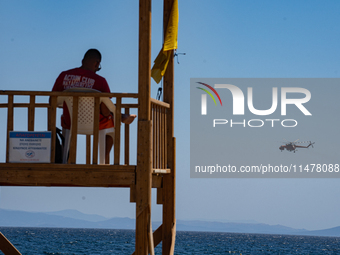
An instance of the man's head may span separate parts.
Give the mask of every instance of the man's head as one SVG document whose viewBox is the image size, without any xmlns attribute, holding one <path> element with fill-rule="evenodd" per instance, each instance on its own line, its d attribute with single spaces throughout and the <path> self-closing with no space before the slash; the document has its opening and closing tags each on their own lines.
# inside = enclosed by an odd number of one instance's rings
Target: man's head
<svg viewBox="0 0 340 255">
<path fill-rule="evenodd" d="M 101 59 L 101 53 L 96 49 L 89 49 L 85 54 L 83 59 L 81 68 L 93 71 L 94 72 L 96 72 L 100 70 L 101 69 L 100 65 Z"/>
</svg>

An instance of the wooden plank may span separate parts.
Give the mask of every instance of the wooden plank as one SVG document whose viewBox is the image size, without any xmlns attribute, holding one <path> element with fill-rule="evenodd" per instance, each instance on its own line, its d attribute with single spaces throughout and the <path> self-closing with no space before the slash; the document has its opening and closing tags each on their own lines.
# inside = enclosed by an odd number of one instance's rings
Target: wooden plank
<svg viewBox="0 0 340 255">
<path fill-rule="evenodd" d="M 158 135 L 159 139 L 158 150 L 159 158 L 158 169 L 162 169 L 162 160 L 163 162 L 162 155 L 162 145 L 163 147 L 162 141 L 163 143 L 162 138 L 162 107 L 158 106 L 158 113 L 159 117 L 158 118 Z"/>
<path fill-rule="evenodd" d="M 160 129 L 161 142 L 161 146 L 160 150 L 162 160 L 161 167 L 163 169 L 167 168 L 166 167 L 165 154 L 165 149 L 166 145 L 165 142 L 165 138 L 164 134 L 166 134 L 166 126 L 164 125 L 164 121 L 166 116 L 165 115 L 165 109 L 163 108 L 161 108 L 161 120 L 160 124 L 161 130 Z"/>
<path fill-rule="evenodd" d="M 150 115 L 151 77 L 151 0 L 140 0 L 139 3 L 140 8 L 139 9 L 139 48 L 138 71 L 138 86 L 139 103 L 140 107 L 138 116 L 140 120 L 150 120 Z"/>
<path fill-rule="evenodd" d="M 170 59 L 163 80 L 164 87 L 163 92 L 164 90 L 163 98 L 164 96 L 164 102 L 169 104 L 171 106 L 170 107 L 167 111 L 167 128 L 168 128 L 167 132 L 168 136 L 167 135 L 168 141 L 168 148 L 170 147 L 172 150 L 171 142 L 172 144 L 172 137 L 174 137 L 174 81 L 174 67 L 173 56 L 173 52 L 172 50 Z M 174 0 L 164 0 L 164 6 L 163 27 L 164 31 L 166 31 L 172 7 Z M 171 155 L 172 151 L 168 151 L 169 155 Z"/>
<path fill-rule="evenodd" d="M 166 114 L 168 109 L 165 109 L 165 115 L 163 120 L 164 122 L 163 124 L 165 128 L 164 129 L 163 137 L 164 141 L 164 168 L 168 168 L 168 139 L 167 118 L 167 114 Z"/>
<path fill-rule="evenodd" d="M 130 202 L 132 203 L 136 202 L 136 185 L 134 184 L 130 186 Z"/>
<path fill-rule="evenodd" d="M 164 202 L 163 197 L 163 189 L 161 188 L 157 188 L 157 196 L 156 198 L 157 204 L 163 204 L 163 200 Z"/>
<path fill-rule="evenodd" d="M 21 254 L 4 235 L 0 232 L 0 250 L 6 255 L 21 255 Z"/>
<path fill-rule="evenodd" d="M 173 240 L 170 250 L 170 254 L 174 254 L 175 246 L 176 230 L 177 224 L 176 217 L 174 220 L 172 231 L 172 240 Z"/>
<path fill-rule="evenodd" d="M 125 165 L 129 165 L 130 159 L 129 154 L 130 156 L 130 125 L 128 125 L 124 124 L 124 143 L 124 161 Z M 128 115 L 130 114 L 130 110 L 129 108 L 125 108 L 124 113 Z"/>
<path fill-rule="evenodd" d="M 49 109 L 48 126 L 48 130 L 51 131 L 51 163 L 54 163 L 55 161 L 56 134 L 56 114 L 57 102 L 57 98 L 56 96 L 52 96 L 50 99 L 50 101 L 51 105 Z"/>
<path fill-rule="evenodd" d="M 156 141 L 155 143 L 155 147 L 153 149 L 155 150 L 155 154 L 154 163 L 153 161 L 154 168 L 159 168 L 159 108 L 156 104 L 155 109 L 155 123 L 154 121 L 155 129 L 155 137 L 154 137 Z"/>
<path fill-rule="evenodd" d="M 49 169 L 48 170 L 43 168 L 27 169 L 27 167 L 2 169 L 0 179 L 0 186 L 51 186 L 72 187 L 76 186 L 81 187 L 128 187 L 135 183 L 135 170 L 111 170 L 107 168 L 104 170 L 94 170 L 93 168 L 77 169 L 67 169 L 65 165 L 55 164 L 60 166 L 59 168 Z"/>
<path fill-rule="evenodd" d="M 116 111 L 115 122 L 116 120 L 115 127 L 115 131 L 114 148 L 114 165 L 119 165 L 120 161 L 120 149 L 121 131 L 121 99 L 122 98 L 118 97 L 116 99 Z"/>
<path fill-rule="evenodd" d="M 174 254 L 175 236 L 175 181 L 176 175 L 175 148 L 174 129 L 174 71 L 173 50 L 163 79 L 164 95 L 163 93 L 164 102 L 168 103 L 170 107 L 167 111 L 166 125 L 167 127 L 167 167 L 171 169 L 171 173 L 163 176 L 163 226 L 162 255 Z M 174 0 L 164 0 L 164 7 L 163 26 L 165 32 L 166 30 Z"/>
<path fill-rule="evenodd" d="M 154 247 L 156 247 L 162 240 L 162 226 L 161 224 L 153 234 L 154 243 Z M 135 252 L 133 252 L 132 255 L 135 255 Z"/>
<path fill-rule="evenodd" d="M 28 131 L 34 131 L 34 125 L 35 109 L 35 95 L 30 95 L 30 101 L 28 109 Z"/>
<path fill-rule="evenodd" d="M 135 176 L 135 172 L 119 171 L 106 172 L 84 171 L 81 172 L 77 171 L 73 171 L 61 170 L 57 172 L 55 171 L 27 171 L 23 170 L 19 171 L 15 170 L 6 170 L 1 177 L 1 186 L 26 186 L 67 187 L 114 187 L 119 186 L 129 187 L 134 182 Z M 2 179 L 7 178 L 4 180 Z"/>
<path fill-rule="evenodd" d="M 86 163 L 88 166 L 91 162 L 91 135 L 86 135 Z"/>
<path fill-rule="evenodd" d="M 29 107 L 29 104 L 27 103 L 14 103 L 13 106 L 17 108 L 25 108 Z M 140 106 L 137 104 L 122 104 L 121 107 L 124 108 L 137 108 Z M 47 103 L 36 103 L 35 106 L 35 108 L 48 108 L 49 106 L 49 104 Z M 8 104 L 6 103 L 1 103 L 0 106 L 0 108 L 7 108 L 8 106 Z"/>
<path fill-rule="evenodd" d="M 152 174 L 152 188 L 158 188 L 162 187 L 163 176 L 159 174 Z"/>
<path fill-rule="evenodd" d="M 28 103 L 14 103 L 13 106 L 17 108 L 27 108 L 31 105 Z M 48 108 L 49 106 L 49 104 L 47 103 L 36 103 L 35 106 L 35 108 Z M 0 108 L 7 108 L 8 106 L 8 104 L 6 103 L 1 103 L 0 106 Z"/>
<path fill-rule="evenodd" d="M 100 97 L 107 95 L 109 97 L 117 96 L 123 98 L 137 98 L 136 94 L 132 94 L 131 97 L 126 95 L 126 93 L 102 93 L 101 92 Z M 131 103 L 126 103 L 121 105 L 123 109 L 124 108 L 138 108 L 140 104 L 136 103 L 137 104 Z M 12 105 L 16 108 L 27 108 L 31 105 L 28 103 L 15 103 Z M 47 108 L 51 105 L 48 103 L 35 103 L 35 108 Z M 65 93 L 61 94 L 60 92 L 57 92 L 56 95 L 54 91 L 51 96 L 63 96 L 67 96 L 71 94 L 69 93 Z M 85 93 L 80 94 L 78 93 L 72 92 L 71 96 L 75 95 L 82 96 L 88 96 L 93 95 L 93 92 L 89 95 L 88 93 L 84 94 Z M 0 103 L 0 108 L 6 108 L 8 107 L 8 103 Z M 154 101 L 159 102 L 162 104 L 163 102 L 153 99 Z M 18 95 L 22 95 L 21 91 L 18 91 Z M 45 93 L 47 97 L 49 92 L 45 92 Z M 34 95 L 37 96 L 45 96 L 43 95 Z M 9 93 L 10 95 L 14 95 L 13 93 Z M 95 94 L 98 98 L 98 94 Z M 164 104 L 165 106 L 169 104 Z M 28 93 L 31 94 L 33 93 Z"/>
<path fill-rule="evenodd" d="M 154 255 L 155 254 L 154 251 L 155 246 L 154 245 L 154 240 L 152 228 L 152 224 L 151 217 L 149 218 L 148 231 L 148 247 L 149 253 L 150 255 Z M 151 211 L 148 213 L 151 215 Z M 151 210 L 151 206 L 150 209 Z"/>
<path fill-rule="evenodd" d="M 171 173 L 171 169 L 152 169 L 152 173 L 155 174 L 167 174 Z"/>
<path fill-rule="evenodd" d="M 164 226 L 160 225 L 155 231 L 153 234 L 154 240 L 154 246 L 156 247 L 162 240 L 162 227 Z"/>
<path fill-rule="evenodd" d="M 151 115 L 152 123 L 152 142 L 153 150 L 152 167 L 155 168 L 156 168 L 155 162 L 156 156 L 156 137 L 155 139 L 156 131 L 156 127 L 155 123 L 156 119 L 155 104 L 151 104 L 151 111 L 152 117 Z"/>
<path fill-rule="evenodd" d="M 150 247 L 150 238 L 148 242 L 148 228 L 150 227 L 151 215 L 151 179 L 152 157 L 152 142 L 151 101 L 150 102 L 151 95 L 151 42 L 151 0 L 139 0 L 139 46 L 138 69 L 138 92 L 139 96 L 138 123 L 137 154 L 136 185 L 136 255 L 144 255 L 153 252 L 154 247 Z"/>
<path fill-rule="evenodd" d="M 126 104 L 122 104 L 121 107 L 124 108 L 138 108 L 139 106 L 139 104 L 130 104 L 124 103 Z"/>
<path fill-rule="evenodd" d="M 150 98 L 151 103 L 152 103 L 159 106 L 166 108 L 170 108 L 170 104 L 166 103 L 162 101 L 157 100 L 153 98 Z"/>
<path fill-rule="evenodd" d="M 75 96 L 73 96 L 72 116 L 71 119 L 71 130 L 70 135 L 71 135 L 69 152 L 69 156 L 68 163 L 73 164 L 77 163 L 76 162 L 76 158 L 77 140 L 78 120 L 78 107 L 79 97 Z"/>
<path fill-rule="evenodd" d="M 51 130 L 51 122 L 50 124 L 51 120 L 51 97 L 49 100 L 49 105 L 47 109 L 47 126 L 48 130 Z"/>
<path fill-rule="evenodd" d="M 138 93 L 101 93 L 79 92 L 61 92 L 41 91 L 22 91 L 0 90 L 0 95 L 28 95 L 43 96 L 78 96 L 99 97 L 112 97 L 133 98 L 139 98 L 139 97 Z"/>
<path fill-rule="evenodd" d="M 150 211 L 151 213 L 151 165 L 152 161 L 151 136 L 151 121 L 139 121 L 138 126 L 138 130 L 139 138 L 138 136 L 137 155 L 136 183 L 136 254 L 148 254 L 148 225 L 151 218 Z"/>
<path fill-rule="evenodd" d="M 158 152 L 159 156 L 158 163 L 158 169 L 162 169 L 162 145 L 163 147 L 162 140 L 162 125 L 161 127 L 162 119 L 162 109 L 159 105 L 158 107 L 158 124 L 157 122 L 158 128 L 158 138 L 159 142 L 158 147 Z"/>
<path fill-rule="evenodd" d="M 131 171 L 136 170 L 136 166 L 135 165 L 131 165 L 127 166 L 121 165 L 116 166 L 114 165 L 95 165 L 77 164 L 67 165 L 47 163 L 0 163 L 0 168 L 1 170 L 12 169 L 16 169 L 21 170 L 19 169 L 36 170 L 45 170 L 43 169 L 60 170 L 64 169 L 73 170 L 79 170 L 77 171 L 87 170 L 110 171 Z"/>
<path fill-rule="evenodd" d="M 94 100 L 94 114 L 93 139 L 93 155 L 92 164 L 94 164 L 94 165 L 98 164 L 98 143 L 99 131 L 100 107 L 100 98 L 96 97 Z"/>
<path fill-rule="evenodd" d="M 176 146 L 175 139 L 174 137 L 172 140 L 172 157 L 169 162 L 170 170 L 171 168 L 171 173 L 163 176 L 163 240 L 162 244 L 163 254 L 173 254 L 175 243 L 175 224 L 176 220 L 175 215 L 176 206 L 175 208 L 176 188 L 176 181 L 175 183 L 176 175 L 176 157 L 175 150 Z"/>
<path fill-rule="evenodd" d="M 8 102 L 7 119 L 7 135 L 6 152 L 6 162 L 9 162 L 9 140 L 10 142 L 9 135 L 10 131 L 13 131 L 13 95 L 9 95 L 8 98 Z"/>
</svg>

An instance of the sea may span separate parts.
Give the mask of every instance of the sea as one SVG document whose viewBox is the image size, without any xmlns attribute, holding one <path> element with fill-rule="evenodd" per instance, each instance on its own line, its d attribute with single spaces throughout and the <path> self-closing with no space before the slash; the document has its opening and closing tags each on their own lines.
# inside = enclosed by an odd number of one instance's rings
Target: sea
<svg viewBox="0 0 340 255">
<path fill-rule="evenodd" d="M 284 235 L 254 234 L 223 233 L 205 232 L 192 232 L 178 231 L 176 237 L 175 254 L 179 255 L 204 254 L 229 254 L 233 255 L 238 254 L 300 254 L 340 254 L 340 237 L 327 237 Z M 0 227 L 0 230 L 22 254 L 34 254 L 39 255 L 66 254 L 70 255 L 75 254 L 131 254 L 134 252 L 135 238 L 135 230 L 92 229 L 49 228 L 48 228 Z M 155 254 L 161 254 L 161 244 L 155 248 Z"/>
</svg>

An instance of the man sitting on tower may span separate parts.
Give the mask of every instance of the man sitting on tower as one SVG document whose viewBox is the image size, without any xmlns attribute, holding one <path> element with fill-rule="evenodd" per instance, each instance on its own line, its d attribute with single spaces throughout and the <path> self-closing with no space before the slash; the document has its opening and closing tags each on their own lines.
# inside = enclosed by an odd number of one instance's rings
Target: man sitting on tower
<svg viewBox="0 0 340 255">
<path fill-rule="evenodd" d="M 68 70 L 61 73 L 58 77 L 53 87 L 52 91 L 62 91 L 73 88 L 83 88 L 94 89 L 106 93 L 111 93 L 109 86 L 105 78 L 96 74 L 101 68 L 101 53 L 96 49 L 89 49 L 85 54 L 82 63 L 81 67 Z M 100 121 L 99 130 L 114 127 L 114 122 L 113 113 L 108 109 L 104 103 L 101 103 L 100 108 Z M 63 110 L 63 114 L 61 118 L 61 123 L 62 127 L 66 129 L 70 129 L 71 124 L 70 115 L 67 107 L 64 101 Z M 113 139 L 110 135 L 106 135 L 105 163 L 109 163 L 109 154 L 113 145 Z M 128 124 L 132 123 L 136 116 L 137 115 L 132 115 L 122 114 L 121 117 L 122 123 Z"/>
</svg>

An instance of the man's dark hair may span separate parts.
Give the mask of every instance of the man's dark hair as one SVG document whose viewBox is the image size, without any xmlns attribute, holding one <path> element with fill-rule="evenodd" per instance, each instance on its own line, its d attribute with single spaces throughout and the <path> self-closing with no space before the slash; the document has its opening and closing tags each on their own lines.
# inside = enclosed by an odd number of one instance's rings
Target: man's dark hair
<svg viewBox="0 0 340 255">
<path fill-rule="evenodd" d="M 101 61 L 101 53 L 96 49 L 89 49 L 85 54 L 83 59 L 85 60 L 86 59 L 99 59 L 97 60 Z"/>
</svg>

